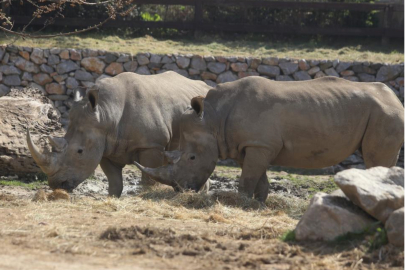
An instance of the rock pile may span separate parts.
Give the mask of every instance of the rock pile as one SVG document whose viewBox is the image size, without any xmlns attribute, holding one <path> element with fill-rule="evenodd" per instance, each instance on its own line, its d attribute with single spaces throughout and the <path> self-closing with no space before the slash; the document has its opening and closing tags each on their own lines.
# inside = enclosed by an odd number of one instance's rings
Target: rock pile
<svg viewBox="0 0 405 270">
<path fill-rule="evenodd" d="M 297 240 L 322 240 L 329 241 L 350 232 L 360 232 L 378 221 L 382 222 L 385 226 L 389 242 L 402 248 L 404 244 L 404 169 L 396 167 L 389 168 L 381 167 L 375 167 L 367 170 L 351 169 L 338 173 L 335 177 L 335 181 L 341 190 L 331 194 L 319 193 L 314 196 L 308 209 L 297 226 L 295 231 Z"/>
<path fill-rule="evenodd" d="M 26 129 L 29 128 L 36 140 L 39 135 L 46 135 L 61 136 L 63 132 L 60 122 L 60 113 L 51 105 L 51 101 L 38 90 L 28 88 L 23 91 L 17 90 L 13 90 L 6 96 L 0 97 L 0 175 L 14 175 L 25 176 L 28 174 L 35 174 L 41 171 L 32 158 L 27 146 L 26 137 Z M 45 146 L 45 140 L 39 140 L 38 145 Z"/>
</svg>

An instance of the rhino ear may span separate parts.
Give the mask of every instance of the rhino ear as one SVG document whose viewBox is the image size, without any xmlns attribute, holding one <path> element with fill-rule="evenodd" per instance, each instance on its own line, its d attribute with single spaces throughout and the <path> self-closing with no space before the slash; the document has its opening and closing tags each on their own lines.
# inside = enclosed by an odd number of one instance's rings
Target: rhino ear
<svg viewBox="0 0 405 270">
<path fill-rule="evenodd" d="M 93 110 L 95 110 L 97 105 L 98 105 L 99 97 L 99 87 L 98 89 L 97 85 L 95 85 L 93 86 L 87 90 L 87 97 L 91 106 Z"/>
<path fill-rule="evenodd" d="M 200 96 L 198 96 L 193 98 L 192 98 L 191 102 L 191 106 L 195 111 L 200 119 L 201 120 L 203 119 L 204 115 L 204 97 Z"/>
</svg>

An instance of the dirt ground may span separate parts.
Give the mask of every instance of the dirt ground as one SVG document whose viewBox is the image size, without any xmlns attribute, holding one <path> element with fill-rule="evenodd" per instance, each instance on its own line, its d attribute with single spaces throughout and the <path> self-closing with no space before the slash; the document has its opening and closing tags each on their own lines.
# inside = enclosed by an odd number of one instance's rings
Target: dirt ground
<svg viewBox="0 0 405 270">
<path fill-rule="evenodd" d="M 149 190 L 140 190 L 137 184 L 141 173 L 132 167 L 126 168 L 124 172 L 125 186 L 124 195 L 119 199 L 107 198 L 107 183 L 104 175 L 98 170 L 71 194 L 69 201 L 63 200 L 33 203 L 32 199 L 38 188 L 4 185 L 0 185 L 0 269 L 196 269 L 403 269 L 404 252 L 388 244 L 371 251 L 368 248 L 368 238 L 326 243 L 302 243 L 286 240 L 285 234 L 293 230 L 304 212 L 313 193 L 320 191 L 329 192 L 336 188 L 328 171 L 316 172 L 306 175 L 278 170 L 268 171 L 271 187 L 271 193 L 265 205 L 238 196 L 235 190 L 240 169 L 234 167 L 218 166 L 211 178 L 213 190 L 206 194 L 176 193 L 169 187 L 158 186 Z M 45 192 L 51 192 L 44 186 Z"/>
</svg>

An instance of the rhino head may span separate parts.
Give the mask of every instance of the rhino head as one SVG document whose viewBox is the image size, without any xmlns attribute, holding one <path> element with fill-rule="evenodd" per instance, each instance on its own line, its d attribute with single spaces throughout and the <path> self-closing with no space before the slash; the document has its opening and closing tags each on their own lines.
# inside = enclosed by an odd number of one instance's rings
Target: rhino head
<svg viewBox="0 0 405 270">
<path fill-rule="evenodd" d="M 81 100 L 76 99 L 69 114 L 69 124 L 67 132 L 64 137 L 48 137 L 49 142 L 52 147 L 52 153 L 45 153 L 39 149 L 32 141 L 29 130 L 27 130 L 27 141 L 29 149 L 33 158 L 38 165 L 48 176 L 48 180 L 49 186 L 53 189 L 61 188 L 70 191 L 76 187 L 93 173 L 102 158 L 105 147 L 105 141 L 106 137 L 101 130 L 100 125 L 100 118 L 101 110 L 98 104 L 98 89 L 94 88 L 87 91 L 87 96 Z"/>
<path fill-rule="evenodd" d="M 204 108 L 204 97 L 196 97 L 191 100 L 192 108 L 188 109 L 181 117 L 180 128 L 181 133 L 179 150 L 173 151 L 166 151 L 165 155 L 168 165 L 157 168 L 147 168 L 135 162 L 135 164 L 140 170 L 159 182 L 168 185 L 173 186 L 175 190 L 180 191 L 184 189 L 190 189 L 198 192 L 208 179 L 215 167 L 218 156 L 218 151 L 216 135 L 218 130 L 215 112 L 211 106 Z"/>
</svg>

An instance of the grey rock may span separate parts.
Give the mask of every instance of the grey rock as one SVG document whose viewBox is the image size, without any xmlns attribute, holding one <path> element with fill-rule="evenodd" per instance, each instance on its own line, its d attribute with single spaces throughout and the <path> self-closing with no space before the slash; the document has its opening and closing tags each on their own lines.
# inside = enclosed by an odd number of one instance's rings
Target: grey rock
<svg viewBox="0 0 405 270">
<path fill-rule="evenodd" d="M 42 64 L 40 67 L 40 69 L 42 72 L 49 73 L 49 74 L 54 72 L 54 69 L 51 67 L 45 64 Z"/>
<path fill-rule="evenodd" d="M 360 73 L 359 75 L 358 73 L 358 78 L 359 78 L 361 82 L 373 82 L 375 81 L 375 77 L 376 76 L 365 73 Z"/>
<path fill-rule="evenodd" d="M 79 82 L 86 88 L 90 88 L 94 86 L 96 84 L 94 82 L 84 81 Z"/>
<path fill-rule="evenodd" d="M 291 76 L 287 75 L 279 75 L 277 76 L 276 77 L 276 81 L 294 81 L 294 80 Z"/>
<path fill-rule="evenodd" d="M 109 64 L 116 61 L 117 59 L 117 58 L 114 54 L 110 53 L 106 53 L 104 60 L 105 62 Z"/>
<path fill-rule="evenodd" d="M 329 76 L 339 77 L 339 75 L 333 67 L 331 68 L 327 68 L 329 69 L 324 70 L 324 73 Z"/>
<path fill-rule="evenodd" d="M 312 76 L 316 74 L 316 73 L 320 71 L 320 68 L 317 66 L 315 66 L 311 68 L 306 72 L 311 76 Z"/>
<path fill-rule="evenodd" d="M 126 62 L 123 66 L 124 66 L 125 71 L 130 72 L 135 72 L 137 70 L 138 64 L 136 61 L 128 61 L 130 62 Z"/>
<path fill-rule="evenodd" d="M 350 232 L 359 232 L 376 222 L 376 221 L 344 197 L 329 195 L 325 193 L 317 193 L 313 197 L 307 210 L 299 222 L 295 230 L 295 236 L 298 241 L 308 240 L 313 241 L 329 241 L 333 240 L 337 237 Z"/>
<path fill-rule="evenodd" d="M 155 64 L 162 64 L 162 56 L 155 54 L 151 54 L 150 61 L 150 63 Z"/>
<path fill-rule="evenodd" d="M 1 61 L 5 53 L 5 50 L 2 48 L 0 48 L 0 61 Z"/>
<path fill-rule="evenodd" d="M 317 66 L 321 63 L 320 62 L 319 60 L 311 60 L 310 59 L 309 64 L 311 67 Z"/>
<path fill-rule="evenodd" d="M 136 57 L 137 61 L 139 65 L 146 65 L 150 62 L 148 57 L 144 54 L 138 54 Z"/>
<path fill-rule="evenodd" d="M 140 68 L 139 66 L 135 73 L 142 75 L 149 75 L 151 74 L 148 68 L 149 67 L 144 66 L 140 66 Z"/>
<path fill-rule="evenodd" d="M 53 78 L 54 80 L 60 83 L 61 83 L 67 79 L 68 77 L 68 75 L 67 74 L 64 74 L 60 75 L 54 75 Z"/>
<path fill-rule="evenodd" d="M 212 73 L 219 74 L 225 71 L 226 67 L 226 65 L 225 63 L 209 62 L 207 66 L 208 68 Z"/>
<path fill-rule="evenodd" d="M 358 77 L 354 76 L 344 76 L 343 78 L 347 80 L 355 82 L 359 82 L 360 81 Z"/>
<path fill-rule="evenodd" d="M 61 101 L 68 100 L 69 98 L 69 96 L 67 95 L 48 95 L 47 97 L 52 100 L 55 101 Z"/>
<path fill-rule="evenodd" d="M 78 69 L 80 70 L 76 70 L 75 75 L 75 79 L 77 80 L 88 81 L 92 81 L 93 83 L 94 79 L 94 78 L 91 73 Z"/>
<path fill-rule="evenodd" d="M 199 75 L 200 74 L 200 70 L 195 69 L 191 68 L 189 69 L 188 70 L 190 76 Z"/>
<path fill-rule="evenodd" d="M 70 58 L 73 60 L 78 61 L 82 59 L 82 54 L 81 50 L 71 49 L 69 50 L 70 54 Z"/>
<path fill-rule="evenodd" d="M 68 73 L 75 70 L 79 69 L 79 66 L 74 62 L 70 60 L 67 60 L 67 61 L 59 63 L 56 68 L 56 71 L 60 74 Z"/>
<path fill-rule="evenodd" d="M 43 86 L 44 85 L 53 81 L 53 79 L 46 73 L 37 73 L 39 74 L 35 74 L 33 77 L 34 82 L 38 84 Z"/>
<path fill-rule="evenodd" d="M 68 77 L 66 80 L 66 87 L 70 89 L 75 89 L 79 87 L 79 83 L 76 79 L 72 77 Z"/>
<path fill-rule="evenodd" d="M 120 55 L 116 61 L 116 62 L 120 63 L 124 63 L 129 61 L 132 60 L 130 56 L 131 55 L 125 54 L 121 54 L 123 55 Z"/>
<path fill-rule="evenodd" d="M 187 71 L 186 70 L 178 69 L 179 70 L 175 70 L 173 71 L 185 77 L 189 77 L 189 75 Z"/>
<path fill-rule="evenodd" d="M 231 64 L 231 69 L 235 72 L 242 72 L 247 71 L 248 67 L 247 63 L 242 63 L 238 62 L 237 64 L 236 62 Z"/>
<path fill-rule="evenodd" d="M 376 74 L 376 71 L 373 69 L 367 66 L 361 65 L 354 65 L 352 69 L 355 73 L 361 73 Z"/>
<path fill-rule="evenodd" d="M 196 69 L 194 70 L 205 71 L 207 69 L 207 65 L 203 57 L 199 56 L 194 56 L 191 61 L 191 68 Z"/>
<path fill-rule="evenodd" d="M 280 68 L 276 66 L 263 65 L 259 65 L 257 69 L 257 71 L 261 74 L 263 74 L 271 77 L 275 77 L 279 75 L 280 75 Z M 297 67 L 298 69 L 298 64 Z"/>
<path fill-rule="evenodd" d="M 32 74 L 28 72 L 24 72 L 22 76 L 22 80 L 31 81 L 33 80 Z"/>
<path fill-rule="evenodd" d="M 99 55 L 98 52 L 98 51 L 90 49 L 84 49 L 82 52 L 82 54 L 84 58 L 89 57 L 97 57 Z"/>
<path fill-rule="evenodd" d="M 7 64 L 9 61 L 10 56 L 9 53 L 5 53 L 4 55 L 1 63 L 3 64 Z"/>
<path fill-rule="evenodd" d="M 204 56 L 204 60 L 207 62 L 215 62 L 216 60 L 214 56 L 208 55 L 210 56 Z"/>
<path fill-rule="evenodd" d="M 48 64 L 52 66 L 53 65 L 59 64 L 60 63 L 60 59 L 58 55 L 52 54 L 48 57 Z"/>
<path fill-rule="evenodd" d="M 169 64 L 175 62 L 175 59 L 174 61 L 173 57 L 165 55 L 162 59 L 161 62 L 163 64 Z"/>
<path fill-rule="evenodd" d="M 283 72 L 284 75 L 289 75 L 295 73 L 298 69 L 298 64 L 296 63 L 286 62 L 282 62 L 284 63 L 280 63 L 279 66 Z"/>
<path fill-rule="evenodd" d="M 51 48 L 50 51 L 51 56 L 52 55 L 56 55 L 60 54 L 61 50 L 62 49 L 56 48 Z"/>
<path fill-rule="evenodd" d="M 35 73 L 39 73 L 40 71 L 39 67 L 35 64 L 20 57 L 17 60 L 16 58 L 15 65 L 20 69 L 28 72 Z"/>
<path fill-rule="evenodd" d="M 4 74 L 5 75 L 20 75 L 21 73 L 21 71 L 17 68 L 14 66 L 6 65 L 2 65 L 4 66 L 0 66 L 0 72 Z"/>
<path fill-rule="evenodd" d="M 29 82 L 29 87 L 34 88 L 39 90 L 45 95 L 47 95 L 47 93 L 43 87 L 33 82 L 31 82 L 30 84 Z"/>
<path fill-rule="evenodd" d="M 262 59 L 260 58 L 255 58 L 251 57 L 247 59 L 247 63 L 249 68 L 253 69 L 257 69 L 260 64 L 262 63 Z"/>
<path fill-rule="evenodd" d="M 217 86 L 217 83 L 213 82 L 215 81 L 209 80 L 204 80 L 205 83 L 210 86 L 214 88 Z"/>
<path fill-rule="evenodd" d="M 369 214 L 384 223 L 392 212 L 400 208 L 404 207 L 404 188 L 396 183 L 394 179 L 404 177 L 404 170 L 401 168 L 395 170 L 383 167 L 375 167 L 367 170 L 351 169 L 340 172 L 335 176 L 335 182 L 350 200 Z"/>
<path fill-rule="evenodd" d="M 333 65 L 331 66 L 334 68 L 336 68 L 340 62 L 340 60 L 338 59 L 334 60 L 332 62 Z"/>
<path fill-rule="evenodd" d="M 305 71 L 298 71 L 293 74 L 294 79 L 298 81 L 310 80 L 312 79 L 310 75 Z"/>
<path fill-rule="evenodd" d="M 188 67 L 190 63 L 190 59 L 185 57 L 177 57 L 176 64 L 177 62 L 178 67 L 181 67 L 179 68 L 184 69 Z"/>
<path fill-rule="evenodd" d="M 268 58 L 263 58 L 261 62 L 265 65 L 276 66 L 279 64 L 279 58 L 277 57 L 266 57 Z"/>
<path fill-rule="evenodd" d="M 1 84 L 0 85 L 0 97 L 7 95 L 10 91 L 10 88 L 8 86 Z"/>
<path fill-rule="evenodd" d="M 236 56 L 228 56 L 230 57 L 226 57 L 227 61 L 231 62 L 232 63 L 236 63 L 238 59 Z"/>
<path fill-rule="evenodd" d="M 398 247 L 404 248 L 404 208 L 400 208 L 393 212 L 391 214 L 387 220 L 385 226 L 389 243 L 390 243 Z"/>
<path fill-rule="evenodd" d="M 400 65 L 391 65 L 389 66 L 382 66 L 378 71 L 376 77 L 376 81 L 378 82 L 382 82 L 389 81 L 394 79 L 398 76 L 404 71 L 404 67 Z"/>
<path fill-rule="evenodd" d="M 341 72 L 348 69 L 353 66 L 353 62 L 341 62 L 337 65 L 336 70 L 336 72 L 340 73 Z"/>
<path fill-rule="evenodd" d="M 17 86 L 21 85 L 21 80 L 19 76 L 17 75 L 7 75 L 6 77 L 5 75 L 2 81 L 5 85 L 12 86 Z"/>
<path fill-rule="evenodd" d="M 166 64 L 162 67 L 167 70 L 171 70 L 175 71 L 173 70 L 178 70 L 179 68 L 176 63 L 168 63 L 170 64 Z"/>
<path fill-rule="evenodd" d="M 321 71 L 320 71 L 316 73 L 314 77 L 315 79 L 318 78 L 324 77 L 327 75 Z"/>
<path fill-rule="evenodd" d="M 223 83 L 235 81 L 238 79 L 238 76 L 237 76 L 230 71 L 228 71 L 219 75 L 216 81 L 218 83 Z"/>
<path fill-rule="evenodd" d="M 43 50 L 38 48 L 34 48 L 32 52 L 30 57 L 31 61 L 35 63 L 36 64 L 41 64 L 46 62 L 46 61 L 44 57 L 44 52 Z"/>
<path fill-rule="evenodd" d="M 322 60 L 319 66 L 322 71 L 323 71 L 329 68 L 333 67 L 333 65 L 332 61 L 326 60 Z"/>
</svg>

